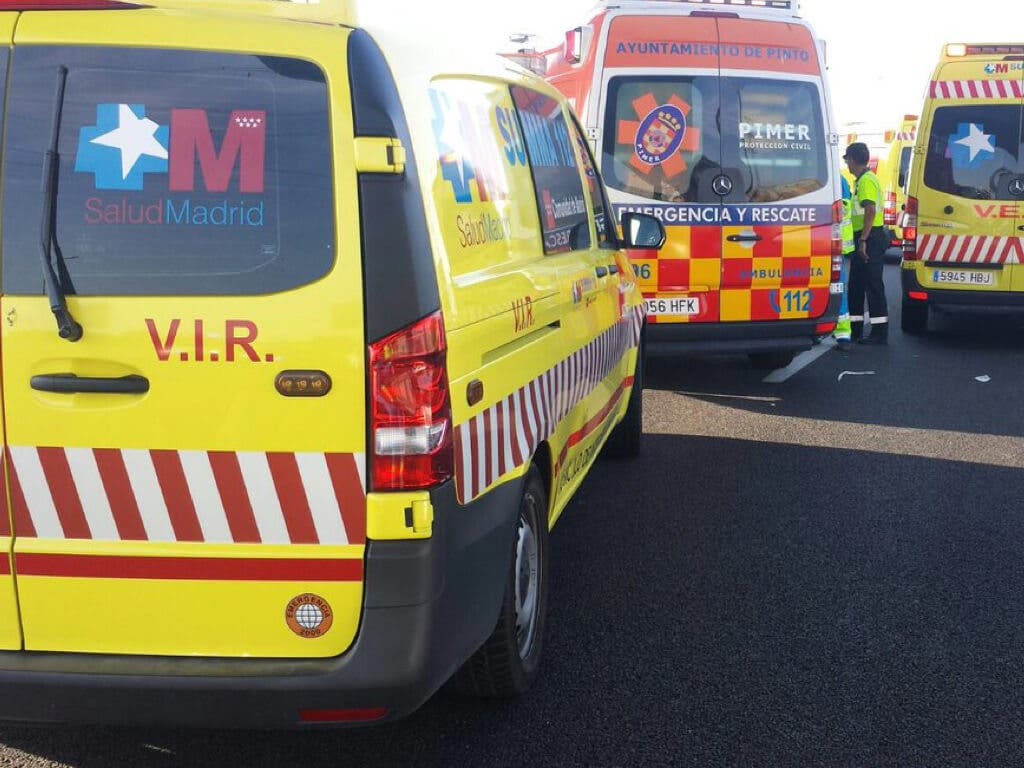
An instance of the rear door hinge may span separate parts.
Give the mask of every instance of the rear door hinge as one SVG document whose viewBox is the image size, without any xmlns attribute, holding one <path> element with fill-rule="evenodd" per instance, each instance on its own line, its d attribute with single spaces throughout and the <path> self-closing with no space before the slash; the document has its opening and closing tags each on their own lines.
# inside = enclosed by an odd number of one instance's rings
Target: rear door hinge
<svg viewBox="0 0 1024 768">
<path fill-rule="evenodd" d="M 400 140 L 392 137 L 356 137 L 355 142 L 355 163 L 357 172 L 369 173 L 404 174 L 406 162 L 406 152 Z"/>
</svg>

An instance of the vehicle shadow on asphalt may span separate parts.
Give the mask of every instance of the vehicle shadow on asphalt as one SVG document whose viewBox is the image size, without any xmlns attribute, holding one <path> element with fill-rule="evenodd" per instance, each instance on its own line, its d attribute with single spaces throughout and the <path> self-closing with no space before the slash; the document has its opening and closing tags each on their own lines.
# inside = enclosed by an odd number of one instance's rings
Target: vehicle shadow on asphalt
<svg viewBox="0 0 1024 768">
<path fill-rule="evenodd" d="M 1024 757 L 1024 584 L 1020 470 L 901 456 L 878 457 L 865 452 L 710 437 L 648 435 L 639 461 L 598 463 L 552 534 L 550 621 L 541 678 L 526 698 L 511 702 L 466 702 L 442 692 L 405 721 L 366 730 L 281 733 L 4 727 L 0 741 L 30 757 L 22 765 L 107 766 L 413 766 L 864 765 L 1015 765 Z M 914 493 L 901 490 L 900 478 L 914 477 Z"/>
<path fill-rule="evenodd" d="M 901 280 L 899 264 L 887 264 L 885 278 L 890 323 L 889 346 L 876 348 L 856 346 L 847 354 L 828 352 L 782 384 L 763 383 L 767 371 L 754 369 L 746 355 L 653 357 L 648 359 L 647 388 L 671 391 L 711 402 L 729 401 L 730 406 L 739 410 L 837 422 L 990 435 L 1024 436 L 1024 408 L 993 407 L 992 403 L 1016 403 L 1020 397 L 1020 371 L 1024 370 L 1024 311 L 1018 314 L 932 313 L 927 335 L 911 336 L 900 331 Z M 838 378 L 845 371 L 873 374 Z M 990 380 L 983 384 L 976 379 L 987 376 Z"/>
<path fill-rule="evenodd" d="M 1001 325 L 981 315 L 941 315 L 927 336 L 909 336 L 892 327 L 887 347 L 856 345 L 848 352 L 827 351 L 783 383 L 765 383 L 767 371 L 755 369 L 745 356 L 649 357 L 646 386 L 648 390 L 672 392 L 709 403 L 726 403 L 736 410 L 816 420 L 972 434 L 1024 437 L 1024 409 L 999 407 L 999 403 L 1016 403 L 1020 397 L 1020 371 L 1024 369 L 1024 320 L 1003 320 Z"/>
</svg>

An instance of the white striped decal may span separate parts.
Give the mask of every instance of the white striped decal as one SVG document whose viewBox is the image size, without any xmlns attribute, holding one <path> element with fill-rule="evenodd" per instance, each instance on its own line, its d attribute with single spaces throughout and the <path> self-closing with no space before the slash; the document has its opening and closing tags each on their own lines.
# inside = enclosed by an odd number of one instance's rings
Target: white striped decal
<svg viewBox="0 0 1024 768">
<path fill-rule="evenodd" d="M 912 142 L 916 141 L 916 131 L 907 132 L 901 131 L 897 133 L 897 141 L 903 141 Z"/>
<path fill-rule="evenodd" d="M 644 323 L 644 310 L 640 307 L 595 340 L 511 394 L 457 427 L 455 431 L 456 489 L 460 502 L 467 503 L 478 497 L 502 477 L 530 460 L 539 445 L 550 437 L 559 423 L 605 379 L 627 351 L 638 346 Z"/>
<path fill-rule="evenodd" d="M 966 80 L 964 81 L 932 81 L 929 90 L 931 98 L 936 99 L 1019 99 L 1024 98 L 1024 84 L 1019 80 Z"/>
<path fill-rule="evenodd" d="M 26 538 L 120 541 L 283 544 L 302 543 L 337 545 L 365 543 L 366 509 L 363 455 L 311 453 L 287 454 L 26 447 L 11 446 L 7 452 L 15 535 Z"/>
<path fill-rule="evenodd" d="M 920 261 L 965 264 L 1010 265 L 1024 263 L 1024 238 L 1011 237 L 920 235 L 917 252 Z"/>
<path fill-rule="evenodd" d="M 31 511 L 34 530 L 39 538 L 54 539 L 64 539 L 64 531 L 48 486 L 47 480 L 41 464 L 39 455 L 36 450 L 11 446 L 9 450 L 12 463 L 12 478 L 16 477 L 22 489 L 24 500 Z M 18 507 L 16 499 L 13 506 Z"/>
</svg>

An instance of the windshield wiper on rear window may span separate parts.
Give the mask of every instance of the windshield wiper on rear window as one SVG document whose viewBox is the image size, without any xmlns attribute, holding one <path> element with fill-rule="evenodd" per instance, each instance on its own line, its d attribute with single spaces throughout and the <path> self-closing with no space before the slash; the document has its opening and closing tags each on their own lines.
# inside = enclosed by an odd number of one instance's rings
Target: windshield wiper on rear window
<svg viewBox="0 0 1024 768">
<path fill-rule="evenodd" d="M 59 66 L 50 144 L 44 156 L 42 214 L 40 243 L 44 282 L 51 309 L 55 317 L 60 338 L 75 342 L 83 337 L 83 329 L 72 316 L 67 306 L 62 286 L 54 267 L 53 261 L 55 252 L 58 259 L 63 259 L 56 243 L 56 205 L 60 160 L 58 143 L 63 106 L 65 85 L 68 72 L 67 67 Z"/>
</svg>

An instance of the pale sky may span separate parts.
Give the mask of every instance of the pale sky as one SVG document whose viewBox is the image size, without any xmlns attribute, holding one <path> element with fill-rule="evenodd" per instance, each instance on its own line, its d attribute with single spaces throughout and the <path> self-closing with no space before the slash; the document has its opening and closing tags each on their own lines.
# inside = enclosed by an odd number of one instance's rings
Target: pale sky
<svg viewBox="0 0 1024 768">
<path fill-rule="evenodd" d="M 944 44 L 951 42 L 1024 42 L 1024 27 L 1021 0 L 968 0 L 956 3 L 948 0 L 801 0 L 802 15 L 826 41 L 835 116 L 842 131 L 851 123 L 862 123 L 860 133 L 897 127 L 904 113 L 919 113 L 930 76 Z M 484 52 L 514 49 L 507 41 L 511 32 L 537 33 L 541 43 L 559 42 L 565 30 L 583 23 L 594 4 L 591 0 L 511 0 L 502 3 L 473 0 L 438 0 L 413 4 L 406 0 L 359 0 L 362 19 L 369 23 L 389 22 L 409 29 L 411 35 L 428 36 L 442 45 L 462 46 Z"/>
</svg>

